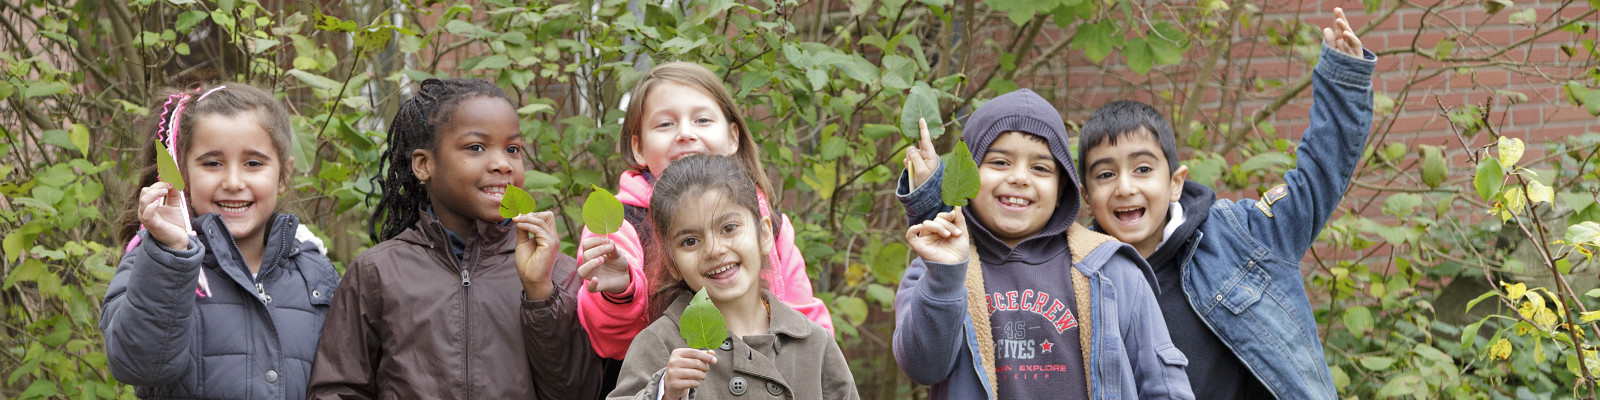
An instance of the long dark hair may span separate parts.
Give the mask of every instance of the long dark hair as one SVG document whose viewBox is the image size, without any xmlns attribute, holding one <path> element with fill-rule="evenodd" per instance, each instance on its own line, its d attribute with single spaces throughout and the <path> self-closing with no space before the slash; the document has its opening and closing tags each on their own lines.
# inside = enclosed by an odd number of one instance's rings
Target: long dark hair
<svg viewBox="0 0 1600 400">
<path fill-rule="evenodd" d="M 267 91 L 245 84 L 234 82 L 222 82 L 211 84 L 198 84 L 186 90 L 171 88 L 161 91 L 151 104 L 151 114 L 143 120 L 144 130 L 137 176 L 139 188 L 148 187 L 158 181 L 156 157 L 167 157 L 157 144 L 159 138 L 179 132 L 174 148 L 179 164 L 180 173 L 187 179 L 188 174 L 183 162 L 193 141 L 194 130 L 202 118 L 213 115 L 230 117 L 247 112 L 256 113 L 256 121 L 268 135 L 279 160 L 279 185 L 289 185 L 291 146 L 293 136 L 289 114 L 283 104 Z M 142 207 L 138 202 L 140 190 L 134 189 L 128 206 L 119 219 L 116 235 L 120 243 L 130 241 L 135 236 L 140 225 L 139 212 Z M 286 202 L 281 199 L 278 203 L 281 210 Z"/>
<path fill-rule="evenodd" d="M 465 100 L 480 97 L 496 97 L 514 104 L 498 86 L 480 79 L 427 79 L 421 83 L 415 95 L 402 104 L 389 126 L 384 151 L 379 160 L 379 173 L 370 179 L 379 190 L 380 199 L 369 220 L 369 233 L 375 243 L 395 237 L 418 222 L 421 208 L 431 204 L 426 188 L 412 172 L 412 153 L 418 149 L 435 150 L 438 143 L 437 129 L 448 124 L 457 106 Z"/>
<path fill-rule="evenodd" d="M 673 301 L 679 291 L 690 290 L 684 280 L 676 276 L 677 265 L 668 254 L 666 233 L 677 223 L 679 211 L 693 209 L 695 205 L 682 204 L 688 196 L 709 193 L 719 193 L 738 207 L 749 212 L 758 236 L 766 225 L 761 224 L 756 185 L 751 175 L 737 159 L 725 156 L 696 154 L 674 161 L 656 180 L 650 203 L 650 225 L 656 239 L 646 252 L 646 263 L 652 284 L 649 307 L 652 320 L 658 318 Z M 766 256 L 766 247 L 762 245 L 761 269 L 765 271 L 771 267 Z"/>
</svg>

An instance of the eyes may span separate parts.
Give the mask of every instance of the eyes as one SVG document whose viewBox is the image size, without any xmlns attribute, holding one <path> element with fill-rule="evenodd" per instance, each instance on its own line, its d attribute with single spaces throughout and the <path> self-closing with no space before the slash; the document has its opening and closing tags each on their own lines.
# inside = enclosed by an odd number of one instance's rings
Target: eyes
<svg viewBox="0 0 1600 400">
<path fill-rule="evenodd" d="M 736 222 L 729 222 L 724 224 L 720 227 L 719 232 L 724 238 L 731 238 L 736 236 L 739 232 L 742 225 Z M 680 240 L 678 247 L 687 251 L 691 251 L 700 244 L 704 243 L 704 241 L 695 236 L 687 236 Z"/>
<path fill-rule="evenodd" d="M 487 147 L 481 144 L 474 143 L 466 146 L 465 149 L 474 153 L 486 151 Z M 523 150 L 522 145 L 510 145 L 505 148 L 506 153 L 511 154 L 520 154 Z"/>
<path fill-rule="evenodd" d="M 221 160 L 215 159 L 204 159 L 199 162 L 199 166 L 206 168 L 219 168 L 225 165 Z M 249 159 L 244 162 L 243 165 L 248 168 L 258 168 L 267 166 L 267 163 L 261 160 L 255 159 Z"/>
<path fill-rule="evenodd" d="M 1153 167 L 1141 164 L 1133 168 L 1132 172 L 1138 176 L 1147 176 L 1155 171 Z M 1109 170 L 1102 170 L 1094 175 L 1094 178 L 1098 180 L 1109 179 L 1116 175 Z"/>
<path fill-rule="evenodd" d="M 715 118 L 704 116 L 694 118 L 691 122 L 700 126 L 708 126 L 719 121 Z M 652 127 L 655 129 L 663 129 L 672 127 L 676 125 L 676 120 L 663 120 Z"/>
<path fill-rule="evenodd" d="M 1045 175 L 1053 174 L 1055 170 L 1053 162 L 1051 163 L 1036 163 L 1028 167 L 1032 171 Z M 998 169 L 1003 169 L 1012 165 L 1009 160 L 1002 158 L 993 158 L 986 161 L 983 164 L 992 166 Z"/>
</svg>

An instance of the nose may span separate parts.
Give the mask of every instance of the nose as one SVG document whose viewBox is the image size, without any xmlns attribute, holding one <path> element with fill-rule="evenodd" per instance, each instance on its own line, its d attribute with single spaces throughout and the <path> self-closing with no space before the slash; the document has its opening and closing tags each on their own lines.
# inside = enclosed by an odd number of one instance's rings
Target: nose
<svg viewBox="0 0 1600 400">
<path fill-rule="evenodd" d="M 244 172 L 242 166 L 234 165 L 226 169 L 221 183 L 222 185 L 222 189 L 234 191 L 244 189 L 244 181 L 243 176 Z"/>
<path fill-rule="evenodd" d="M 1128 196 L 1136 193 L 1132 180 L 1126 173 L 1117 177 L 1114 186 L 1114 194 L 1118 196 Z"/>
<path fill-rule="evenodd" d="M 685 143 L 697 141 L 699 140 L 699 133 L 695 130 L 690 122 L 693 121 L 681 121 L 676 125 L 677 131 L 676 141 L 680 143 Z"/>
<path fill-rule="evenodd" d="M 489 170 L 493 173 L 508 174 L 512 172 L 514 163 L 520 163 L 519 154 L 502 151 L 498 152 L 498 156 L 492 157 L 489 166 Z"/>
<path fill-rule="evenodd" d="M 1025 186 L 1029 185 L 1028 176 L 1029 173 L 1027 169 L 1018 167 L 1019 168 L 1012 168 L 1006 176 L 1006 182 L 1009 184 L 1019 186 Z"/>
</svg>

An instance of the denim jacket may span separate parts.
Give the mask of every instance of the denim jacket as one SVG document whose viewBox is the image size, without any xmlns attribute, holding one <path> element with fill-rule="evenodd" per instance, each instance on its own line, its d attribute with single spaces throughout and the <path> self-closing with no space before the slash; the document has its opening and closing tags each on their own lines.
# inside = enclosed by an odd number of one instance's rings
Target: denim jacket
<svg viewBox="0 0 1600 400">
<path fill-rule="evenodd" d="M 1342 199 L 1361 158 L 1371 126 L 1372 112 L 1371 78 L 1377 57 L 1366 50 L 1362 59 L 1353 58 L 1325 46 L 1313 72 L 1310 123 L 1297 148 L 1297 166 L 1283 175 L 1284 183 L 1265 192 L 1261 199 L 1219 200 L 1212 204 L 1207 219 L 1191 241 L 1191 250 L 1182 258 L 1182 287 L 1191 307 L 1259 380 L 1279 399 L 1336 399 L 1336 392 L 1326 360 L 1299 264 Z M 903 173 L 897 193 L 907 205 L 908 222 L 915 223 L 935 217 L 939 209 L 912 205 L 939 201 L 942 164 L 926 187 L 908 193 L 907 177 Z"/>
</svg>

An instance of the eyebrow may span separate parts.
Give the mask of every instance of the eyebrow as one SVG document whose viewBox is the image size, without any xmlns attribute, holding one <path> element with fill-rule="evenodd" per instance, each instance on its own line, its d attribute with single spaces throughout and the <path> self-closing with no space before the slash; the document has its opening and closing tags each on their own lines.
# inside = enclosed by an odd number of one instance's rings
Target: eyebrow
<svg viewBox="0 0 1600 400">
<path fill-rule="evenodd" d="M 274 158 L 268 154 L 255 149 L 245 149 L 245 156 L 252 156 L 271 160 Z M 194 159 L 198 159 L 210 157 L 220 157 L 223 155 L 223 151 L 219 150 L 213 150 L 195 156 Z"/>
<path fill-rule="evenodd" d="M 1142 149 L 1133 152 L 1127 156 L 1131 159 L 1143 157 L 1152 158 L 1157 158 L 1155 154 L 1149 150 Z M 1101 164 L 1113 162 L 1112 157 L 1103 157 L 1089 164 L 1091 169 Z"/>
<path fill-rule="evenodd" d="M 1027 155 L 1032 157 L 1035 160 L 1055 160 L 1054 154 L 1047 151 L 1042 152 L 1034 152 Z M 1012 152 L 1002 149 L 992 149 L 987 152 L 993 154 L 997 153 L 1006 156 L 1014 156 Z"/>
</svg>

